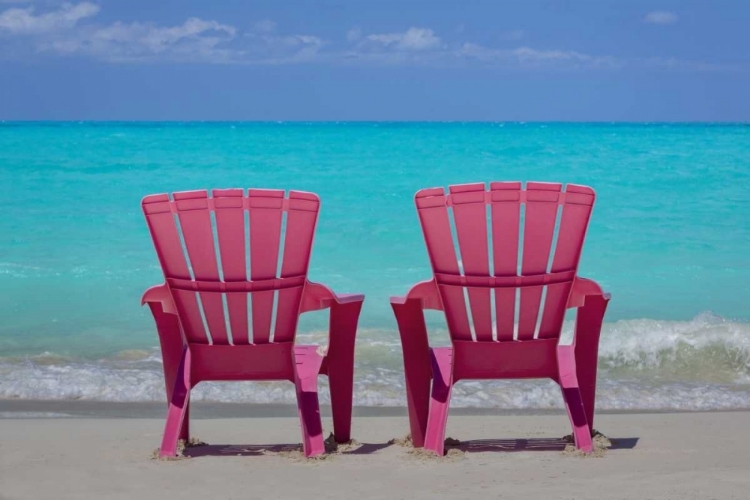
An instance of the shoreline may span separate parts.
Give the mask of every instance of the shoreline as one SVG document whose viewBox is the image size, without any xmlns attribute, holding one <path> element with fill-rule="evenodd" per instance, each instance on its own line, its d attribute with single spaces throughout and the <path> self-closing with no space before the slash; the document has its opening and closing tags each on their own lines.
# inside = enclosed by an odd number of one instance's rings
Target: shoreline
<svg viewBox="0 0 750 500">
<path fill-rule="evenodd" d="M 748 454 L 744 436 L 750 435 L 748 412 L 598 415 L 595 425 L 613 444 L 602 454 L 586 457 L 565 451 L 564 435 L 571 433 L 566 415 L 480 416 L 451 415 L 446 435 L 460 441 L 446 457 L 431 457 L 393 442 L 408 433 L 407 417 L 354 417 L 352 437 L 358 441 L 322 459 L 302 459 L 298 418 L 196 418 L 191 426 L 191 435 L 207 444 L 190 449 L 181 460 L 164 461 L 151 458 L 161 439 L 164 418 L 106 418 L 8 419 L 0 421 L 0 498 L 9 500 L 103 498 L 154 500 L 168 498 L 371 498 L 415 500 L 441 498 L 507 498 L 528 499 L 551 498 L 588 500 L 627 499 L 746 499 L 750 481 L 746 466 Z M 331 431 L 331 418 L 323 418 L 323 435 Z"/>
<path fill-rule="evenodd" d="M 42 400 L 0 399 L 0 420 L 6 419 L 51 418 L 158 419 L 164 416 L 166 402 L 113 402 L 89 400 Z M 221 403 L 197 401 L 191 403 L 191 419 L 275 418 L 297 417 L 296 405 L 255 403 Z M 565 411 L 561 409 L 510 409 L 486 407 L 451 407 L 450 412 L 451 416 L 482 417 L 499 417 L 565 415 Z M 721 413 L 750 413 L 750 408 L 702 410 L 652 410 L 644 409 L 622 410 L 597 410 L 597 415 L 653 415 Z M 407 407 L 385 406 L 354 406 L 353 411 L 353 418 L 407 417 Z M 321 416 L 331 417 L 330 405 L 321 405 Z"/>
</svg>

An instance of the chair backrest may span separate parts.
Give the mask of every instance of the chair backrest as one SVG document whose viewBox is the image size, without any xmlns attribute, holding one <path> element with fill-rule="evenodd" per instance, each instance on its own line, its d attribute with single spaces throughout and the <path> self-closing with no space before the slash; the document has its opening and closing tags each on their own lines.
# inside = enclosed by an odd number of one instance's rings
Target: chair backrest
<svg viewBox="0 0 750 500">
<path fill-rule="evenodd" d="M 239 189 L 214 189 L 210 198 L 205 190 L 148 196 L 143 199 L 142 206 L 159 260 L 174 300 L 187 342 L 205 344 L 262 344 L 270 342 L 293 342 L 302 294 L 306 279 L 320 203 L 316 194 L 290 191 L 287 198 L 283 190 Z"/>
<path fill-rule="evenodd" d="M 582 247 L 595 197 L 594 191 L 588 187 L 568 184 L 563 192 L 561 183 L 528 182 L 524 190 L 520 182 L 491 182 L 488 190 L 483 183 L 450 186 L 448 194 L 441 188 L 423 189 L 416 194 L 415 200 L 435 278 L 439 288 L 452 340 L 501 341 L 559 338 L 568 299 L 577 270 Z"/>
</svg>

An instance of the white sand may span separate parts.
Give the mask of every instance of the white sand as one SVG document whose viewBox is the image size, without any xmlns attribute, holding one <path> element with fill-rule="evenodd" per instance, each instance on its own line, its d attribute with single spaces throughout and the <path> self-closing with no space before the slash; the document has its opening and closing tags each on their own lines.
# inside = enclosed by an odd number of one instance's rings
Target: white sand
<svg viewBox="0 0 750 500">
<path fill-rule="evenodd" d="M 461 440 L 467 453 L 445 459 L 419 459 L 400 446 L 386 444 L 389 439 L 406 435 L 408 422 L 402 417 L 354 418 L 354 437 L 364 444 L 354 452 L 316 461 L 302 460 L 295 455 L 262 453 L 257 445 L 298 444 L 300 432 L 295 418 L 206 419 L 192 421 L 192 434 L 215 446 L 190 451 L 209 454 L 179 461 L 157 461 L 149 458 L 161 439 L 162 420 L 149 419 L 0 419 L 0 500 L 41 499 L 121 498 L 142 500 L 172 498 L 231 499 L 343 498 L 352 499 L 377 498 L 418 500 L 424 498 L 619 499 L 750 499 L 750 412 L 729 413 L 633 414 L 599 415 L 596 427 L 616 441 L 603 458 L 582 458 L 562 455 L 558 438 L 570 432 L 565 415 L 521 416 L 454 416 L 449 421 L 448 435 Z M 323 423 L 330 429 L 330 418 Z"/>
</svg>

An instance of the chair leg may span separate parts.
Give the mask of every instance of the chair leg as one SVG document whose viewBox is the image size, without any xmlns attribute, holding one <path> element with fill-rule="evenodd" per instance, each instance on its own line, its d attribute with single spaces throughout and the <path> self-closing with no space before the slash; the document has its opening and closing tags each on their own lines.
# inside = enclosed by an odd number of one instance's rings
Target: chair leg
<svg viewBox="0 0 750 500">
<path fill-rule="evenodd" d="M 176 375 L 169 406 L 165 428 L 159 454 L 160 457 L 176 456 L 177 450 L 177 444 L 184 427 L 187 432 L 187 427 L 184 423 L 188 410 L 189 398 L 191 386 L 190 379 L 190 364 L 191 358 L 189 349 L 185 348 L 183 351 L 182 358 Z"/>
<path fill-rule="evenodd" d="M 150 303 L 149 305 L 156 323 L 160 342 L 165 383 L 167 404 L 172 400 L 172 394 L 181 364 L 183 359 L 184 345 L 177 315 L 173 314 L 168 314 L 164 312 L 161 304 L 157 303 Z M 182 426 L 180 430 L 179 439 L 189 440 L 189 402 L 188 400 L 186 412 Z"/>
<path fill-rule="evenodd" d="M 397 321 L 401 340 L 403 355 L 407 403 L 412 441 L 414 447 L 418 448 L 424 446 L 427 429 L 430 404 L 430 388 L 432 377 L 430 354 L 427 332 L 422 306 L 419 300 L 409 300 L 402 304 L 391 303 Z"/>
<path fill-rule="evenodd" d="M 356 332 L 362 301 L 345 304 L 334 304 L 331 309 L 330 318 L 330 343 L 327 358 L 327 369 L 330 388 L 334 435 L 334 439 L 339 443 L 348 442 L 351 438 L 351 431 L 355 343 Z"/>
<path fill-rule="evenodd" d="M 190 425 L 189 420 L 190 422 L 190 403 L 189 397 L 185 404 L 185 413 L 179 435 L 179 440 L 190 441 L 190 431 L 189 429 Z"/>
<path fill-rule="evenodd" d="M 609 301 L 601 296 L 588 296 L 585 305 L 578 310 L 576 320 L 575 348 L 574 346 L 577 378 L 579 383 L 587 420 L 592 429 L 594 425 L 597 370 L 599 339 L 604 316 Z"/>
<path fill-rule="evenodd" d="M 431 355 L 433 375 L 433 383 L 424 448 L 434 452 L 439 456 L 444 456 L 444 444 L 450 400 L 453 385 L 452 368 L 452 348 L 439 348 L 431 350 Z"/>
<path fill-rule="evenodd" d="M 558 360 L 559 380 L 568 415 L 571 423 L 576 448 L 588 453 L 593 452 L 592 434 L 592 430 L 587 420 L 584 404 L 576 372 L 576 364 L 573 349 L 569 346 L 562 346 L 558 348 Z"/>
<path fill-rule="evenodd" d="M 323 358 L 318 354 L 314 348 L 295 349 L 296 368 L 295 373 L 295 382 L 298 410 L 302 432 L 303 450 L 306 457 L 311 457 L 319 455 L 325 452 L 317 389 L 317 378 Z"/>
</svg>

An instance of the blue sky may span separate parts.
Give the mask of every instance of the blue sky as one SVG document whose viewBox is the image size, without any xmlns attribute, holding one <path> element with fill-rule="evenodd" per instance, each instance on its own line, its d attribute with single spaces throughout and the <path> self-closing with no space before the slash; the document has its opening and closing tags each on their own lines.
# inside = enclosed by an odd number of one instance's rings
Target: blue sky
<svg viewBox="0 0 750 500">
<path fill-rule="evenodd" d="M 0 0 L 0 119 L 111 120 L 403 120 L 750 121 L 750 1 L 742 0 L 588 0 L 503 1 L 499 0 L 298 0 L 209 1 L 101 0 L 62 2 L 51 0 Z"/>
</svg>

